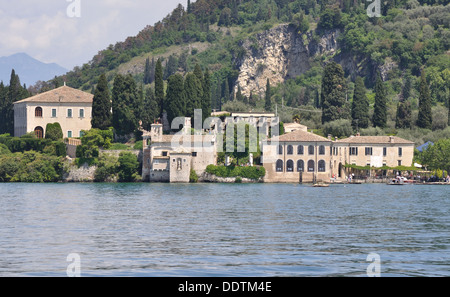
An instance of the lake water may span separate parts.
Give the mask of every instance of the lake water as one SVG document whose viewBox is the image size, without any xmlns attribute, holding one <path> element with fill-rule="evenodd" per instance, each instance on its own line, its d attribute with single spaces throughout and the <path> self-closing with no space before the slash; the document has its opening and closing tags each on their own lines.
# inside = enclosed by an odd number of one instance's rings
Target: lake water
<svg viewBox="0 0 450 297">
<path fill-rule="evenodd" d="M 369 253 L 377 253 L 380 258 L 381 276 L 450 276 L 450 187 L 417 185 L 409 186 L 390 186 L 382 184 L 334 185 L 328 188 L 316 188 L 306 185 L 284 184 L 194 184 L 180 185 L 143 183 L 139 184 L 0 184 L 0 276 L 66 276 L 68 266 L 67 255 L 75 253 L 79 255 L 81 276 L 246 277 L 285 276 L 366 276 Z"/>
</svg>

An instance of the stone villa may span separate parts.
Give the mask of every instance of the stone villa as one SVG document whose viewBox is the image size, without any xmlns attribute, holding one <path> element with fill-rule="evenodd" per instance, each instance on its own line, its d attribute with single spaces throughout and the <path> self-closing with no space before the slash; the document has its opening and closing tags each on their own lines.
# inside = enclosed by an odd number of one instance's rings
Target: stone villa
<svg viewBox="0 0 450 297">
<path fill-rule="evenodd" d="M 363 167 L 368 166 L 379 168 L 385 166 L 393 168 L 399 166 L 412 166 L 414 151 L 414 143 L 395 136 L 362 136 L 358 135 L 340 140 L 322 137 L 301 129 L 280 136 L 272 140 L 275 144 L 269 143 L 263 146 L 263 165 L 266 170 L 265 182 L 303 182 L 330 181 L 331 178 L 344 179 L 347 173 L 344 165 L 349 164 Z"/>
<path fill-rule="evenodd" d="M 190 135 L 191 126 L 190 123 L 190 118 L 186 118 L 183 132 L 175 135 L 163 135 L 163 124 L 153 124 L 150 131 L 144 131 L 143 140 L 144 144 L 143 153 L 143 163 L 142 176 L 144 181 L 154 182 L 189 183 L 191 168 L 199 175 L 205 173 L 207 165 L 216 165 L 217 161 L 217 150 L 216 135 L 211 134 L 207 135 Z"/>
<path fill-rule="evenodd" d="M 93 95 L 64 85 L 64 86 L 14 103 L 14 136 L 19 137 L 30 132 L 34 132 L 38 138 L 45 138 L 46 125 L 58 122 L 61 126 L 64 138 L 80 137 L 82 130 L 91 130 L 91 117 L 92 111 Z"/>
</svg>

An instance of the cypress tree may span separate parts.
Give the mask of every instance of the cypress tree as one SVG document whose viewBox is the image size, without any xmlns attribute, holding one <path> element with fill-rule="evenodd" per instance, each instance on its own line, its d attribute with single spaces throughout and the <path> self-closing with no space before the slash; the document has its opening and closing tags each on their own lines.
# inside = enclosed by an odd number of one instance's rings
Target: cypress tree
<svg viewBox="0 0 450 297">
<path fill-rule="evenodd" d="M 0 134 L 2 134 L 6 132 L 4 127 L 5 123 L 6 122 L 2 120 L 5 118 L 4 112 L 6 111 L 5 106 L 6 108 L 7 93 L 7 89 L 4 85 L 3 81 L 1 81 L 0 84 L 0 119 L 3 119 L 1 120 L 0 121 Z"/>
<path fill-rule="evenodd" d="M 22 85 L 21 87 L 19 76 L 15 74 L 15 70 L 12 68 L 9 87 L 5 88 L 3 86 L 3 93 L 4 99 L 2 100 L 0 110 L 1 108 L 0 120 L 1 124 L 0 129 L 0 133 L 9 133 L 10 135 L 14 135 L 14 107 L 13 103 L 22 99 L 26 97 L 26 90 L 23 90 Z"/>
<path fill-rule="evenodd" d="M 111 108 L 112 108 L 110 92 L 108 86 L 106 75 L 102 74 L 99 78 L 94 94 L 92 108 L 92 121 L 91 119 L 92 128 L 97 128 L 103 130 L 105 130 L 112 126 L 112 119 Z"/>
<path fill-rule="evenodd" d="M 386 92 L 384 86 L 384 84 L 381 78 L 381 76 L 378 72 L 376 79 L 375 88 L 375 101 L 373 119 L 373 126 L 376 127 L 384 128 L 386 126 L 387 120 L 387 101 Z"/>
<path fill-rule="evenodd" d="M 119 74 L 115 77 L 112 95 L 112 101 L 113 113 L 112 120 L 113 126 L 118 135 L 127 135 L 133 133 L 135 133 L 138 127 L 139 106 L 139 95 L 135 81 L 131 75 L 124 76 Z"/>
<path fill-rule="evenodd" d="M 396 128 L 398 129 L 402 129 L 411 128 L 411 107 L 410 102 L 407 101 L 403 102 L 399 102 L 397 107 L 396 122 Z"/>
<path fill-rule="evenodd" d="M 150 131 L 151 127 L 152 124 L 156 122 L 156 121 L 159 117 L 159 107 L 153 90 L 150 86 L 145 90 L 144 103 L 144 109 L 143 114 L 141 119 L 142 121 L 142 125 L 145 130 Z"/>
<path fill-rule="evenodd" d="M 417 123 L 418 127 L 426 129 L 432 129 L 432 122 L 431 105 L 432 105 L 430 92 L 428 84 L 425 75 L 425 71 L 422 71 L 421 76 L 419 94 L 419 111 Z"/>
<path fill-rule="evenodd" d="M 367 97 L 363 79 L 358 76 L 355 81 L 355 87 L 352 106 L 352 126 L 357 130 L 360 128 L 367 128 L 369 125 L 369 102 Z"/>
<path fill-rule="evenodd" d="M 155 70 L 155 97 L 158 103 L 159 107 L 159 115 L 162 119 L 162 117 L 164 110 L 164 88 L 163 71 L 161 59 L 158 59 L 156 63 Z"/>
<path fill-rule="evenodd" d="M 211 104 L 212 106 L 211 99 L 211 80 L 210 76 L 209 71 L 210 70 L 206 69 L 204 74 L 203 83 L 203 91 L 202 108 L 203 122 L 209 117 L 211 116 L 211 110 L 212 112 Z"/>
<path fill-rule="evenodd" d="M 271 92 L 271 88 L 269 79 L 267 79 L 266 85 L 265 102 L 265 109 L 267 112 L 272 110 L 272 102 L 271 97 L 272 93 Z"/>
<path fill-rule="evenodd" d="M 145 64 L 144 74 L 143 83 L 146 84 L 150 84 L 151 82 L 151 69 L 150 62 L 149 58 L 147 58 Z"/>
<path fill-rule="evenodd" d="M 194 73 L 187 73 L 185 80 L 184 87 L 186 99 L 186 117 L 194 117 L 194 109 L 202 109 L 202 105 L 203 89 L 202 83 Z"/>
<path fill-rule="evenodd" d="M 332 121 L 344 118 L 344 119 L 349 118 L 350 114 L 347 106 L 345 88 L 346 83 L 342 66 L 334 62 L 327 64 L 324 70 L 322 81 L 321 95 L 322 117 L 322 123 L 326 123 Z"/>
<path fill-rule="evenodd" d="M 171 76 L 168 80 L 166 102 L 166 108 L 168 119 L 170 123 L 177 117 L 181 117 L 185 116 L 186 112 L 186 103 L 184 86 L 183 77 L 178 73 Z"/>
</svg>

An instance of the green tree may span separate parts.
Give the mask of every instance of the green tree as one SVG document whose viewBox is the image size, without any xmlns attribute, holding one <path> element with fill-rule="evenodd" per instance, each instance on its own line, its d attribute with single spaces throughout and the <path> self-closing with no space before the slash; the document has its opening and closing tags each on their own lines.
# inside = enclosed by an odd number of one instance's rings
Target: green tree
<svg viewBox="0 0 450 297">
<path fill-rule="evenodd" d="M 375 89 L 375 101 L 373 119 L 373 126 L 376 127 L 384 128 L 386 126 L 387 122 L 387 96 L 383 82 L 380 74 L 378 73 L 376 78 Z"/>
<path fill-rule="evenodd" d="M 181 117 L 185 116 L 186 112 L 186 103 L 183 77 L 178 73 L 177 73 L 169 77 L 168 81 L 166 101 L 166 108 L 169 124 L 177 117 Z"/>
<path fill-rule="evenodd" d="M 0 96 L 3 96 L 2 100 L 0 103 L 0 134 L 7 133 L 14 136 L 14 107 L 13 103 L 22 99 L 27 96 L 26 91 L 21 86 L 19 77 L 20 76 L 16 75 L 14 68 L 11 72 L 10 83 L 8 88 L 3 87 L 3 90 L 0 89 Z"/>
<path fill-rule="evenodd" d="M 367 97 L 363 79 L 358 76 L 355 81 L 355 87 L 352 105 L 352 125 L 354 129 L 358 130 L 361 128 L 367 128 L 369 125 L 369 102 Z"/>
<path fill-rule="evenodd" d="M 140 111 L 139 100 L 139 95 L 136 84 L 133 77 L 130 75 L 125 76 L 118 74 L 115 79 L 112 94 L 112 98 L 113 118 L 112 122 L 115 130 L 118 135 L 128 135 L 137 131 Z"/>
<path fill-rule="evenodd" d="M 272 109 L 272 101 L 271 96 L 272 98 L 272 93 L 269 79 L 267 79 L 266 85 L 265 102 L 265 110 L 267 111 L 271 111 Z"/>
<path fill-rule="evenodd" d="M 434 143 L 434 145 L 430 146 L 423 152 L 421 156 L 421 160 L 422 164 L 428 166 L 428 169 L 435 170 L 441 169 L 450 172 L 450 139 L 441 139 Z"/>
<path fill-rule="evenodd" d="M 121 152 L 119 156 L 118 162 L 119 162 L 118 170 L 119 180 L 122 182 L 133 182 L 137 180 L 138 176 L 139 163 L 136 155 L 132 153 L 128 152 Z"/>
<path fill-rule="evenodd" d="M 155 96 L 159 106 L 159 115 L 162 119 L 162 117 L 164 110 L 164 88 L 163 71 L 161 59 L 158 59 L 156 63 L 155 70 Z"/>
<path fill-rule="evenodd" d="M 112 117 L 111 110 L 112 106 L 110 93 L 107 82 L 105 74 L 101 74 L 99 78 L 94 94 L 92 108 L 92 121 L 91 119 L 92 128 L 97 128 L 103 130 L 105 130 L 112 126 Z"/>
<path fill-rule="evenodd" d="M 432 129 L 432 120 L 431 105 L 432 105 L 430 92 L 428 84 L 425 75 L 425 71 L 422 71 L 420 82 L 419 93 L 419 112 L 417 122 L 417 126 L 421 128 L 428 129 Z"/>
<path fill-rule="evenodd" d="M 335 62 L 328 63 L 324 70 L 322 81 L 321 100 L 322 112 L 322 123 L 325 123 L 343 118 L 347 120 L 350 116 L 350 112 L 346 100 L 345 85 L 346 83 L 343 70 L 341 66 Z"/>
<path fill-rule="evenodd" d="M 402 129 L 411 128 L 411 107 L 410 103 L 407 101 L 405 102 L 399 102 L 397 106 L 396 121 L 396 126 L 394 126 L 398 129 Z"/>
<path fill-rule="evenodd" d="M 141 118 L 142 122 L 142 125 L 145 130 L 150 131 L 151 127 L 152 124 L 156 122 L 156 121 L 159 117 L 159 106 L 154 93 L 153 89 L 150 87 L 148 87 L 145 92 L 144 103 L 144 109 L 143 114 Z"/>
<path fill-rule="evenodd" d="M 150 84 L 151 82 L 151 67 L 149 58 L 147 58 L 145 64 L 144 74 L 143 83 L 146 84 Z"/>
<path fill-rule="evenodd" d="M 62 140 L 63 138 L 63 132 L 60 124 L 58 123 L 52 123 L 54 124 L 49 123 L 46 127 L 46 132 L 45 137 L 46 139 L 50 139 L 54 141 Z"/>
<path fill-rule="evenodd" d="M 194 109 L 202 109 L 202 105 L 203 89 L 202 83 L 194 73 L 188 73 L 185 78 L 184 88 L 185 92 L 186 100 L 186 117 L 194 117 Z"/>
<path fill-rule="evenodd" d="M 204 73 L 203 82 L 203 91 L 202 104 L 202 108 L 203 122 L 209 117 L 211 116 L 211 110 L 212 112 L 211 104 L 212 106 L 211 99 L 211 81 L 210 74 L 208 69 L 206 69 Z"/>
</svg>

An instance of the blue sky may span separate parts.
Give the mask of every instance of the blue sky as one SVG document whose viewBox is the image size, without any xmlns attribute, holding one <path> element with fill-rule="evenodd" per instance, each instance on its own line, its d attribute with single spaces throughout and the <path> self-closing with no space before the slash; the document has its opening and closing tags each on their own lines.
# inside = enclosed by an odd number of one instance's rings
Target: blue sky
<svg viewBox="0 0 450 297">
<path fill-rule="evenodd" d="M 123 41 L 129 36 L 134 36 L 147 25 L 152 25 L 166 16 L 180 3 L 186 6 L 187 0 L 64 0 L 41 0 L 37 1 L 23 0 L 0 0 L 0 57 L 23 52 L 43 62 L 50 63 L 56 63 L 70 70 L 90 61 L 95 54 L 118 41 Z M 74 14 L 78 12 L 76 4 L 79 4 L 80 17 Z M 68 12 L 68 8 L 75 8 L 72 10 Z"/>
</svg>

